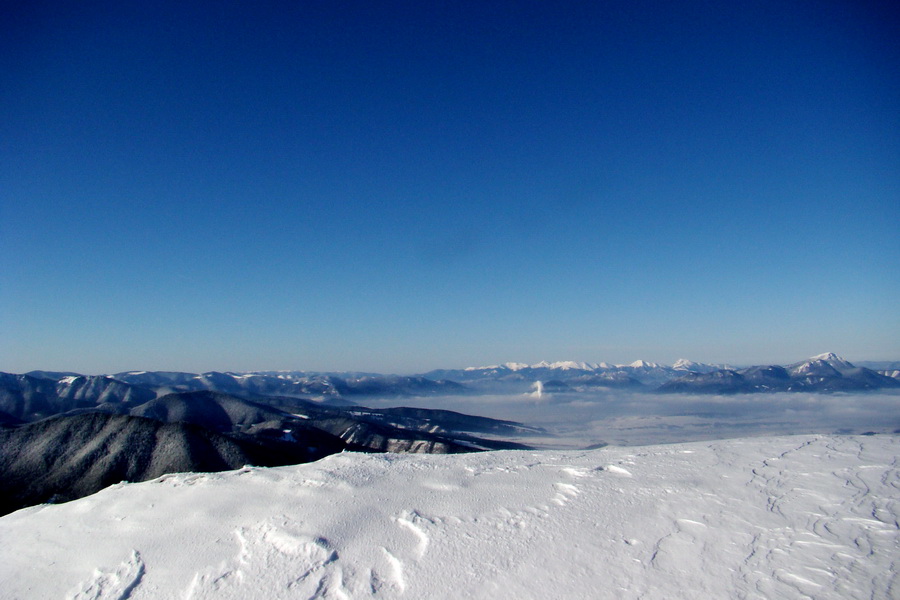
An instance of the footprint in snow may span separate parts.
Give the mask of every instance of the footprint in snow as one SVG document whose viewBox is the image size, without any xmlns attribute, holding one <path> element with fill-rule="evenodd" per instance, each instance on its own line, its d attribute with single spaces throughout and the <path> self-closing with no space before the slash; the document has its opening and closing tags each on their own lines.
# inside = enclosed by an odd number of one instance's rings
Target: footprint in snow
<svg viewBox="0 0 900 600">
<path fill-rule="evenodd" d="M 305 533 L 297 522 L 279 519 L 278 522 L 266 521 L 251 527 L 243 527 L 235 531 L 239 547 L 233 558 L 196 574 L 187 589 L 184 597 L 189 600 L 212 598 L 217 600 L 247 598 L 247 591 L 243 586 L 244 582 L 265 582 L 268 598 L 350 598 L 342 583 L 344 574 L 340 566 L 338 553 L 326 539 Z"/>
<path fill-rule="evenodd" d="M 558 492 L 554 497 L 552 501 L 558 505 L 563 506 L 571 499 L 579 495 L 579 489 L 574 485 L 567 483 L 560 482 L 555 484 L 555 486 Z"/>
<path fill-rule="evenodd" d="M 395 519 L 398 525 L 412 533 L 417 539 L 417 544 L 416 553 L 420 559 L 425 553 L 431 538 L 424 527 L 427 523 L 431 523 L 431 521 L 423 517 L 416 511 L 406 512 L 401 516 Z"/>
<path fill-rule="evenodd" d="M 110 570 L 104 570 L 96 569 L 91 578 L 81 583 L 74 591 L 67 595 L 67 600 L 127 600 L 133 591 L 140 583 L 145 571 L 145 566 L 138 552 L 133 550 L 131 556 L 114 569 Z"/>
<path fill-rule="evenodd" d="M 384 559 L 379 565 L 375 565 L 370 571 L 370 590 L 373 595 L 378 595 L 383 593 L 394 594 L 398 593 L 402 594 L 406 588 L 406 583 L 404 577 L 404 567 L 403 562 L 385 548 L 381 547 Z"/>
</svg>

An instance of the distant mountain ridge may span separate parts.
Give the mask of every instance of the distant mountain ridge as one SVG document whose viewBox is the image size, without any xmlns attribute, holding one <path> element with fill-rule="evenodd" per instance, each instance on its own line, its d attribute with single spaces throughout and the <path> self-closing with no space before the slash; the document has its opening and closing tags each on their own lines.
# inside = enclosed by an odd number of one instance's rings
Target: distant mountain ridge
<svg viewBox="0 0 900 600">
<path fill-rule="evenodd" d="M 642 360 L 638 360 L 628 364 L 593 363 L 573 361 L 540 362 L 533 364 L 511 362 L 495 365 L 457 369 L 441 369 L 425 372 L 424 377 L 459 382 L 463 384 L 481 386 L 492 383 L 510 383 L 519 382 L 531 384 L 537 381 L 563 382 L 569 389 L 585 389 L 603 387 L 618 389 L 652 389 L 687 372 L 707 373 L 718 369 L 723 365 L 708 365 L 680 358 L 672 367 Z"/>
<path fill-rule="evenodd" d="M 877 363 L 888 368 L 880 371 L 855 365 L 833 353 L 824 353 L 790 365 L 760 365 L 738 368 L 679 359 L 671 366 L 640 360 L 627 364 L 592 363 L 573 361 L 540 362 L 533 364 L 510 362 L 489 366 L 434 370 L 418 375 L 385 375 L 370 373 L 324 373 L 297 371 L 220 372 L 214 371 L 203 373 L 131 371 L 108 375 L 82 375 L 66 372 L 35 371 L 21 375 L 0 373 L 0 424 L 34 420 L 76 409 L 105 407 L 114 412 L 132 408 L 156 397 L 171 393 L 203 391 L 219 392 L 250 400 L 272 397 L 295 398 L 333 405 L 351 406 L 368 398 L 495 393 L 529 393 L 538 381 L 547 392 L 582 392 L 600 389 L 640 391 L 742 393 L 782 391 L 860 391 L 900 387 L 900 369 L 890 369 L 900 363 Z"/>
<path fill-rule="evenodd" d="M 156 397 L 157 393 L 152 389 L 132 385 L 108 376 L 96 375 L 87 376 L 81 375 L 63 374 L 57 379 L 47 376 L 35 376 L 28 374 L 17 374 L 0 373 L 0 411 L 20 421 L 34 421 L 72 410 L 98 408 L 106 406 L 117 407 L 116 410 L 131 408 Z"/>
<path fill-rule="evenodd" d="M 661 385 L 657 391 L 671 392 L 715 393 L 719 394 L 769 392 L 845 392 L 900 388 L 900 380 L 864 367 L 858 367 L 834 353 L 828 352 L 785 367 L 777 365 L 754 366 L 743 369 L 721 369 L 706 373 L 690 373 Z"/>
<path fill-rule="evenodd" d="M 130 371 L 114 374 L 112 378 L 134 385 L 172 391 L 193 391 L 208 390 L 247 396 L 279 396 L 313 398 L 329 403 L 343 402 L 350 398 L 376 395 L 389 396 L 404 396 L 460 393 L 463 389 L 457 382 L 430 379 L 422 376 L 409 376 L 348 373 L 344 374 L 324 373 L 312 373 L 300 371 L 227 372 L 209 372 L 198 374 L 171 372 Z"/>
<path fill-rule="evenodd" d="M 700 363 L 681 358 L 671 366 L 640 360 L 627 364 L 592 363 L 571 361 L 541 362 L 535 364 L 511 363 L 451 370 L 437 370 L 426 373 L 426 377 L 439 377 L 479 389 L 496 391 L 504 385 L 542 383 L 542 390 L 549 392 L 577 392 L 600 388 L 669 393 L 750 393 L 784 391 L 828 392 L 900 388 L 900 369 L 878 371 L 855 365 L 830 351 L 787 366 L 760 365 L 741 368 Z M 889 368 L 900 363 L 882 363 Z"/>
</svg>

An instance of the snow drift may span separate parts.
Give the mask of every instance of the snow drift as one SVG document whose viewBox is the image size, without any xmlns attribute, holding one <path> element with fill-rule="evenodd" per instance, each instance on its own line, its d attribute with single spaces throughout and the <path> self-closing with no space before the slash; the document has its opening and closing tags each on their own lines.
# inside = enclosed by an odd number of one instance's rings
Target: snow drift
<svg viewBox="0 0 900 600">
<path fill-rule="evenodd" d="M 33 507 L 0 518 L 0 598 L 140 599 L 151 598 L 637 598 L 897 598 L 897 559 L 900 555 L 900 437 L 886 435 L 777 437 L 579 451 L 505 451 L 449 456 L 337 454 L 315 463 L 279 468 L 247 468 L 227 473 L 169 475 L 142 484 L 121 484 L 68 504 Z"/>
</svg>

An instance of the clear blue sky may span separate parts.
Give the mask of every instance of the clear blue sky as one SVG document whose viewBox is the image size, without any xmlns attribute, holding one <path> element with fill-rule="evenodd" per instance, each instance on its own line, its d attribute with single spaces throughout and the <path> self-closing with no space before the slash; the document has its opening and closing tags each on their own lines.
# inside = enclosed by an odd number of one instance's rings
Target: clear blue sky
<svg viewBox="0 0 900 600">
<path fill-rule="evenodd" d="M 406 372 L 516 360 L 661 361 L 787 362 L 830 350 L 854 360 L 900 358 L 900 20 L 890 2 L 319 2 L 4 2 L 0 32 L 0 370 L 56 369 L 95 373 L 132 369 L 211 370 L 289 369 Z"/>
</svg>

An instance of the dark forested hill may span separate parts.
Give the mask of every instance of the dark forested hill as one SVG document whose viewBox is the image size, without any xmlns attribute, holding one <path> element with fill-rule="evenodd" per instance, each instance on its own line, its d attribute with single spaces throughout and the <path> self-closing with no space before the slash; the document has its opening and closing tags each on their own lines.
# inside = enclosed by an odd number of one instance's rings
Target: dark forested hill
<svg viewBox="0 0 900 600">
<path fill-rule="evenodd" d="M 272 466 L 306 462 L 341 450 L 345 445 L 339 438 L 321 433 L 309 441 L 317 445 L 287 443 L 276 438 L 258 439 L 228 437 L 192 424 L 163 422 L 145 418 L 96 412 L 56 417 L 0 431 L 0 512 L 5 513 L 31 504 L 72 499 L 93 493 L 109 485 L 123 481 L 145 481 L 167 473 L 191 471 L 219 471 L 239 468 L 245 465 Z"/>
</svg>

